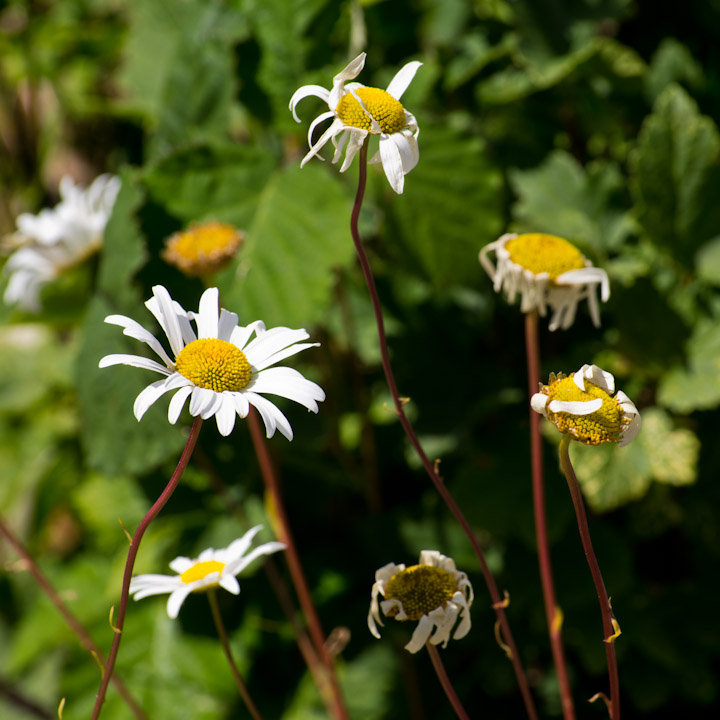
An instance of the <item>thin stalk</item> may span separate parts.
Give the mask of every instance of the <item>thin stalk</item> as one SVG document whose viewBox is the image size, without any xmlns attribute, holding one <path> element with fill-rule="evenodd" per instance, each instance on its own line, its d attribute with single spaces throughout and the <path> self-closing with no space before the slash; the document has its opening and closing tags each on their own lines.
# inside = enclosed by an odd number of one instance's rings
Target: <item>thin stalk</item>
<svg viewBox="0 0 720 720">
<path fill-rule="evenodd" d="M 187 442 L 176 468 L 168 484 L 158 499 L 150 509 L 138 526 L 132 538 L 126 562 L 117 620 L 114 626 L 114 637 L 107 663 L 104 670 L 100 687 L 92 713 L 91 720 L 97 720 L 100 714 L 109 682 L 112 675 L 120 644 L 129 597 L 129 590 L 135 561 L 143 535 L 152 521 L 167 503 L 177 487 L 190 459 L 198 439 L 203 420 L 199 416 L 194 419 Z"/>
<path fill-rule="evenodd" d="M 541 416 L 530 407 L 530 432 L 532 467 L 532 488 L 538 558 L 545 610 L 553 659 L 558 678 L 564 720 L 575 720 L 575 711 L 569 681 L 562 640 L 562 612 L 557 604 L 555 592 L 547 530 L 543 460 L 543 452 L 540 428 Z M 538 314 L 536 309 L 525 315 L 525 332 L 529 396 L 537 392 L 540 381 L 540 356 L 538 330 Z"/>
<path fill-rule="evenodd" d="M 0 532 L 23 560 L 25 565 L 37 583 L 44 592 L 61 615 L 87 652 L 94 656 L 102 666 L 105 662 L 102 653 L 85 628 L 64 602 L 50 581 L 42 572 L 30 553 L 16 537 L 5 523 L 2 517 L 0 517 Z M 147 720 L 147 716 L 134 698 L 130 694 L 120 677 L 116 675 L 112 679 L 115 688 L 138 720 Z"/>
<path fill-rule="evenodd" d="M 366 186 L 368 142 L 367 138 L 359 153 L 359 170 L 358 187 L 351 215 L 351 231 L 356 250 L 372 303 L 377 329 L 383 369 L 398 417 L 405 433 L 435 487 L 465 533 L 477 557 L 492 600 L 492 606 L 496 614 L 518 682 L 528 716 L 532 720 L 537 720 L 538 717 L 528 683 L 504 609 L 506 602 L 502 599 L 479 542 L 464 515 L 425 453 L 413 428 L 405 413 L 403 400 L 401 400 L 390 362 L 381 306 L 370 265 L 359 234 L 358 221 Z"/>
<path fill-rule="evenodd" d="M 608 669 L 610 698 L 609 707 L 611 720 L 620 720 L 619 676 L 614 641 L 618 634 L 619 630 L 614 620 L 610 603 L 596 556 L 593 548 L 581 490 L 569 457 L 570 436 L 564 435 L 559 447 L 559 458 L 561 467 L 566 477 L 570 491 L 576 515 L 579 530 L 584 550 L 598 597 L 601 612 Z"/>
<path fill-rule="evenodd" d="M 225 655 L 232 672 L 238 690 L 253 720 L 263 720 L 262 717 L 252 699 L 245 683 L 234 660 L 220 611 L 215 590 L 211 589 L 207 594 L 210 607 L 216 629 Z"/>
<path fill-rule="evenodd" d="M 255 409 L 251 407 L 247 419 L 254 448 L 266 487 L 271 496 L 279 527 L 277 528 L 279 540 L 286 545 L 285 555 L 297 596 L 306 619 L 313 644 L 327 671 L 333 693 L 333 704 L 337 720 L 350 720 L 335 671 L 332 659 L 328 653 L 323 632 L 302 567 L 299 555 L 290 528 L 279 485 L 276 478 L 261 426 Z"/>
<path fill-rule="evenodd" d="M 469 716 L 463 707 L 452 685 L 446 672 L 438 651 L 437 647 L 428 642 L 426 646 L 436 673 L 445 692 L 452 706 L 460 720 L 469 720 Z"/>
</svg>

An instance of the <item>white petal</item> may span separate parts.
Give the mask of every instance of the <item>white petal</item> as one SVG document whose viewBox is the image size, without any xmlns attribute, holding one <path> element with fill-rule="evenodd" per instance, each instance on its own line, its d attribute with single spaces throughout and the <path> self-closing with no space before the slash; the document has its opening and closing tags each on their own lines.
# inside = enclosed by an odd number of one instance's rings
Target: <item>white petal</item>
<svg viewBox="0 0 720 720">
<path fill-rule="evenodd" d="M 194 387 L 191 395 L 189 408 L 190 412 L 193 417 L 201 416 L 203 419 L 207 419 L 213 415 L 217 410 L 219 406 L 219 394 L 212 390 L 206 388 Z"/>
<path fill-rule="evenodd" d="M 248 402 L 254 406 L 260 414 L 266 427 L 266 437 L 269 438 L 274 435 L 276 428 L 289 440 L 293 439 L 292 429 L 287 419 L 281 411 L 275 405 L 265 398 L 254 393 L 248 392 L 243 394 Z"/>
<path fill-rule="evenodd" d="M 548 400 L 548 396 L 542 393 L 535 393 L 531 398 L 531 408 L 536 412 L 545 416 L 546 412 L 546 408 Z"/>
<path fill-rule="evenodd" d="M 222 436 L 229 436 L 234 427 L 236 414 L 234 401 L 231 395 L 223 393 L 228 397 L 221 396 L 221 401 L 220 406 L 215 414 L 216 423 L 219 431 Z"/>
<path fill-rule="evenodd" d="M 630 423 L 621 434 L 621 439 L 619 443 L 619 447 L 623 447 L 632 442 L 639 432 L 642 424 L 640 413 L 636 413 L 632 418 Z"/>
<path fill-rule="evenodd" d="M 276 327 L 258 334 L 243 350 L 250 364 L 257 369 L 262 369 L 266 360 L 274 354 L 296 343 L 309 338 L 308 333 L 303 329 L 294 330 L 283 327 Z"/>
<path fill-rule="evenodd" d="M 351 89 L 350 93 L 360 106 L 364 113 L 366 117 L 371 123 L 371 127 L 370 132 L 374 134 L 381 134 L 382 130 L 380 126 L 377 122 L 372 114 L 367 109 L 361 97 L 357 93 L 355 89 Z"/>
<path fill-rule="evenodd" d="M 230 342 L 236 345 L 239 349 L 243 350 L 249 339 L 254 332 L 261 334 L 265 332 L 265 324 L 261 321 L 256 321 L 246 326 L 239 326 L 233 329 L 230 339 Z"/>
<path fill-rule="evenodd" d="M 217 338 L 229 342 L 235 329 L 238 325 L 238 315 L 223 308 L 220 312 L 220 317 Z"/>
<path fill-rule="evenodd" d="M 177 313 L 173 305 L 172 299 L 164 286 L 158 285 L 153 287 L 153 291 L 154 297 L 145 303 L 148 308 L 155 316 L 166 334 L 175 357 L 180 353 L 184 346 L 181 329 L 177 317 Z"/>
<path fill-rule="evenodd" d="M 348 128 L 348 142 L 344 160 L 339 172 L 345 172 L 350 166 L 356 154 L 358 153 L 366 139 L 368 134 L 369 133 L 365 130 L 353 128 Z"/>
<path fill-rule="evenodd" d="M 232 594 L 237 595 L 240 593 L 240 587 L 239 583 L 234 575 L 223 575 L 220 579 L 218 585 Z"/>
<path fill-rule="evenodd" d="M 121 364 L 144 369 L 148 369 L 164 375 L 172 375 L 174 371 L 160 364 L 156 361 L 142 356 L 129 355 L 125 354 L 112 354 L 102 358 L 98 363 L 98 367 L 103 368 Z"/>
<path fill-rule="evenodd" d="M 410 642 L 405 645 L 405 649 L 412 653 L 416 653 L 421 649 L 422 649 L 428 640 L 434 627 L 434 623 L 427 615 L 423 615 L 420 619 L 412 635 Z"/>
<path fill-rule="evenodd" d="M 218 338 L 219 292 L 217 288 L 209 288 L 201 295 L 199 306 L 199 313 L 195 317 L 196 322 L 198 329 L 198 338 Z"/>
<path fill-rule="evenodd" d="M 439 608 L 431 612 L 429 615 L 437 624 L 437 629 L 433 636 L 430 640 L 431 644 L 437 645 L 442 643 L 445 648 L 450 638 L 450 634 L 459 614 L 459 608 L 452 602 L 448 602 L 445 608 Z"/>
<path fill-rule="evenodd" d="M 174 591 L 169 598 L 167 604 L 167 613 L 170 618 L 173 619 L 177 618 L 180 609 L 184 601 L 192 591 L 191 587 L 187 586 Z"/>
<path fill-rule="evenodd" d="M 248 416 L 249 410 L 249 403 L 246 397 L 240 392 L 231 393 L 235 406 L 236 411 L 240 418 L 244 418 Z"/>
<path fill-rule="evenodd" d="M 317 155 L 319 151 L 328 141 L 333 136 L 345 128 L 344 122 L 336 118 L 333 122 L 312 147 L 300 163 L 302 168 L 311 159 Z"/>
<path fill-rule="evenodd" d="M 224 558 L 222 561 L 229 565 L 241 559 L 251 545 L 254 538 L 263 527 L 262 525 L 256 525 L 250 529 L 240 538 L 232 542 L 223 552 Z"/>
<path fill-rule="evenodd" d="M 312 138 L 315 127 L 326 120 L 334 117 L 336 115 L 331 111 L 323 113 L 314 119 L 309 128 L 308 133 L 308 146 L 311 147 L 313 146 Z"/>
<path fill-rule="evenodd" d="M 318 412 L 317 401 L 325 400 L 325 393 L 318 385 L 306 379 L 296 370 L 289 368 L 282 367 L 264 370 L 255 377 L 252 383 L 247 389 L 262 394 L 272 394 L 292 400 L 304 406 L 312 412 Z"/>
<path fill-rule="evenodd" d="M 243 557 L 233 563 L 229 563 L 226 567 L 226 571 L 236 575 L 240 573 L 256 559 L 261 556 L 271 554 L 286 549 L 285 544 L 275 541 L 262 544 Z"/>
<path fill-rule="evenodd" d="M 315 96 L 327 102 L 330 93 L 329 90 L 317 85 L 306 85 L 300 87 L 292 96 L 289 103 L 289 108 L 292 112 L 294 118 L 296 122 L 301 122 L 300 118 L 297 115 L 295 109 L 298 103 L 303 99 L 310 96 Z"/>
<path fill-rule="evenodd" d="M 575 374 L 577 377 L 578 373 L 593 384 L 603 389 L 610 395 L 615 394 L 615 380 L 612 374 L 603 370 L 596 365 L 590 365 L 586 364 Z"/>
<path fill-rule="evenodd" d="M 168 410 L 168 419 L 171 424 L 175 424 L 176 423 L 188 397 L 192 392 L 193 388 L 192 384 L 179 389 L 171 399 Z"/>
<path fill-rule="evenodd" d="M 150 406 L 160 398 L 164 394 L 172 389 L 168 387 L 165 380 L 159 380 L 144 389 L 137 397 L 134 403 L 133 410 L 136 419 L 140 421 Z"/>
<path fill-rule="evenodd" d="M 346 92 L 345 83 L 349 80 L 353 80 L 360 73 L 364 66 L 366 54 L 362 53 L 348 64 L 341 72 L 334 76 L 333 81 L 333 86 L 329 94 L 328 101 L 328 105 L 331 110 L 334 110 L 342 97 Z"/>
<path fill-rule="evenodd" d="M 196 561 L 190 558 L 183 556 L 179 556 L 169 563 L 169 567 L 175 572 L 180 575 L 189 569 L 194 565 Z"/>
<path fill-rule="evenodd" d="M 110 324 L 117 325 L 124 328 L 123 334 L 127 336 L 145 343 L 165 362 L 168 367 L 173 367 L 174 364 L 154 335 L 134 320 L 128 317 L 120 315 L 110 315 L 105 318 L 104 322 Z"/>
<path fill-rule="evenodd" d="M 547 407 L 551 412 L 556 413 L 562 412 L 582 416 L 592 414 L 602 407 L 603 401 L 600 397 L 589 401 L 562 401 L 554 400 L 549 403 Z"/>
<path fill-rule="evenodd" d="M 418 69 L 423 63 L 417 61 L 413 61 L 408 63 L 398 71 L 388 86 L 386 92 L 396 99 L 399 100 L 413 79 Z"/>
<path fill-rule="evenodd" d="M 395 143 L 400 153 L 403 172 L 405 174 L 409 173 L 417 164 L 419 160 L 419 152 L 417 140 L 411 133 L 404 130 L 398 133 L 394 133 L 388 137 Z"/>
<path fill-rule="evenodd" d="M 380 139 L 380 151 L 383 168 L 390 184 L 394 191 L 399 194 L 403 193 L 404 181 L 404 176 L 401 156 L 398 147 L 390 136 L 383 135 Z"/>
</svg>

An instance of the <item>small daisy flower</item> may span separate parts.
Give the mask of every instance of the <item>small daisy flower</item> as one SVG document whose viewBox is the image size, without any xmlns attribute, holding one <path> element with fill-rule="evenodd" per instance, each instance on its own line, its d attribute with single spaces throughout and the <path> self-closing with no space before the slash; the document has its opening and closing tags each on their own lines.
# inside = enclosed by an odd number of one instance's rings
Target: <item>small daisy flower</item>
<svg viewBox="0 0 720 720">
<path fill-rule="evenodd" d="M 309 96 L 316 96 L 328 103 L 329 111 L 321 114 L 311 124 L 308 135 L 309 152 L 301 162 L 301 168 L 331 139 L 336 150 L 332 162 L 337 163 L 345 149 L 345 156 L 340 172 L 346 170 L 369 134 L 380 135 L 379 150 L 369 162 L 374 163 L 381 162 L 389 183 L 396 193 L 403 193 L 404 176 L 417 165 L 419 154 L 417 139 L 419 131 L 415 117 L 404 109 L 399 100 L 411 82 L 422 63 L 415 61 L 406 64 L 393 78 L 386 90 L 364 86 L 359 83 L 345 83 L 356 77 L 364 67 L 366 54 L 362 53 L 334 77 L 331 90 L 315 85 L 302 86 L 292 96 L 289 106 L 295 120 L 300 122 L 295 110 L 299 101 Z M 313 131 L 317 125 L 332 118 L 332 123 L 313 146 L 312 140 Z"/>
<path fill-rule="evenodd" d="M 61 202 L 52 209 L 44 209 L 37 215 L 26 213 L 19 216 L 16 222 L 18 230 L 10 239 L 16 250 L 11 254 L 5 267 L 5 273 L 9 275 L 9 281 L 4 296 L 5 304 L 16 305 L 26 311 L 37 312 L 41 310 L 40 294 L 43 286 L 55 279 L 67 270 L 80 264 L 100 248 L 106 224 L 111 214 L 120 186 L 119 178 L 109 175 L 100 175 L 85 191 L 77 186 L 69 176 L 62 177 L 59 189 Z"/>
<path fill-rule="evenodd" d="M 637 435 L 641 426 L 641 419 L 637 408 L 624 392 L 620 391 L 615 394 L 615 381 L 613 375 L 594 365 L 585 364 L 579 370 L 568 377 L 563 374 L 551 374 L 548 385 L 540 384 L 540 391 L 531 397 L 531 407 L 554 423 L 561 432 L 569 434 L 578 441 L 587 445 L 596 445 L 608 443 L 618 443 L 621 447 L 629 444 Z"/>
<path fill-rule="evenodd" d="M 282 550 L 286 547 L 283 543 L 274 541 L 262 544 L 248 553 L 253 538 L 263 527 L 258 525 L 224 549 L 216 550 L 210 548 L 203 551 L 198 558 L 177 557 L 168 565 L 177 575 L 147 574 L 139 575 L 132 578 L 129 590 L 136 601 L 149 596 L 169 593 L 167 612 L 170 618 L 175 619 L 184 601 L 190 593 L 205 591 L 219 586 L 237 596 L 240 592 L 240 586 L 236 577 L 240 573 L 258 557 Z"/>
<path fill-rule="evenodd" d="M 368 625 L 371 632 L 376 638 L 381 637 L 376 624 L 383 625 L 380 612 L 399 621 L 419 621 L 406 648 L 410 653 L 417 653 L 428 641 L 435 646 L 442 643 L 445 648 L 459 615 L 460 621 L 453 636 L 454 640 L 462 638 L 469 632 L 471 625 L 469 609 L 474 597 L 472 587 L 465 573 L 457 571 L 453 560 L 435 551 L 424 550 L 420 555 L 419 564 L 406 568 L 404 564 L 397 565 L 392 562 L 376 571 L 376 580 L 372 588 L 371 604 L 368 616 Z M 386 598 L 378 603 L 379 594 Z"/>
<path fill-rule="evenodd" d="M 218 313 L 218 288 L 210 288 L 202 294 L 198 313 L 185 311 L 169 294 L 163 286 L 154 286 L 152 298 L 145 303 L 167 336 L 174 360 L 151 333 L 134 320 L 119 314 L 105 317 L 105 322 L 123 327 L 123 334 L 146 343 L 161 359 L 163 363 L 141 356 L 118 354 L 105 356 L 99 363 L 100 368 L 121 364 L 152 370 L 166 376 L 144 389 L 134 401 L 134 414 L 139 421 L 149 407 L 166 392 L 177 391 L 169 403 L 168 419 L 174 425 L 188 397 L 190 414 L 205 419 L 215 416 L 219 432 L 225 437 L 233 430 L 236 414 L 244 418 L 253 404 L 265 423 L 267 437 L 272 437 L 276 429 L 292 441 L 292 429 L 286 417 L 264 394 L 272 394 L 295 401 L 314 413 L 318 411 L 318 401 L 325 400 L 325 393 L 318 385 L 306 379 L 296 370 L 286 367 L 270 367 L 280 361 L 318 344 L 299 342 L 310 337 L 305 330 L 278 327 L 267 330 L 263 322 L 257 321 L 245 327 L 238 325 L 238 315 L 223 309 Z M 197 326 L 197 335 L 192 327 L 191 320 Z"/>
<path fill-rule="evenodd" d="M 244 242 L 245 234 L 230 225 L 213 221 L 192 225 L 187 231 L 176 233 L 166 240 L 162 256 L 165 261 L 176 267 L 188 277 L 205 277 L 225 268 Z"/>
<path fill-rule="evenodd" d="M 597 328 L 600 324 L 599 306 L 596 291 L 599 284 L 603 302 L 608 301 L 610 294 L 609 281 L 605 271 L 594 267 L 569 241 L 556 236 L 538 233 L 506 234 L 483 248 L 479 255 L 480 262 L 493 281 L 495 292 L 505 291 L 509 303 L 514 303 L 517 293 L 521 296 L 521 312 L 528 313 L 536 309 L 544 318 L 548 306 L 554 311 L 549 326 L 550 331 L 569 328 L 574 320 L 578 304 L 582 299 L 587 299 L 592 320 Z M 488 254 L 495 251 L 496 263 L 492 262 Z"/>
</svg>

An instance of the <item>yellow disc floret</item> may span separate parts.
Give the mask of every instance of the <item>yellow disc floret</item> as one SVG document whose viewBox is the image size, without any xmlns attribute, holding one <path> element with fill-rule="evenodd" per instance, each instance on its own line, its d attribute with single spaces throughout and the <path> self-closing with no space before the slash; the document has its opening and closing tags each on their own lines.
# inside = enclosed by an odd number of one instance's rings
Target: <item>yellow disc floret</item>
<svg viewBox="0 0 720 720">
<path fill-rule="evenodd" d="M 548 396 L 547 417 L 557 426 L 560 431 L 571 435 L 578 441 L 587 445 L 595 445 L 618 442 L 622 431 L 629 422 L 617 400 L 609 395 L 607 391 L 588 381 L 584 381 L 585 391 L 581 390 L 573 380 L 573 373 L 569 377 L 559 374 L 550 376 L 550 383 L 542 388 L 541 392 Z M 574 402 L 586 402 L 598 399 L 602 399 L 602 406 L 593 413 L 582 415 L 559 411 L 554 413 L 548 408 L 551 401 Z"/>
<path fill-rule="evenodd" d="M 385 599 L 398 599 L 402 603 L 402 607 L 409 620 L 418 620 L 423 616 L 440 607 L 445 607 L 458 589 L 458 582 L 454 574 L 441 568 L 428 565 L 414 565 L 394 575 L 387 583 L 385 589 Z M 399 608 L 392 608 L 387 614 L 392 617 L 397 614 Z"/>
<path fill-rule="evenodd" d="M 364 87 L 353 90 L 361 100 L 367 111 L 374 119 L 380 127 L 383 133 L 390 134 L 398 132 L 407 126 L 407 122 L 404 109 L 402 104 L 385 91 L 377 88 Z M 372 131 L 372 124 L 366 113 L 351 92 L 347 92 L 341 99 L 335 109 L 336 115 L 345 125 L 359 128 L 368 131 Z"/>
<path fill-rule="evenodd" d="M 199 387 L 219 392 L 243 390 L 251 380 L 251 367 L 244 353 L 232 343 L 220 339 L 210 338 L 196 340 L 188 344 L 176 357 L 176 368 L 178 372 Z"/>
<path fill-rule="evenodd" d="M 506 242 L 505 246 L 513 262 L 535 274 L 547 273 L 552 280 L 568 271 L 580 269 L 586 267 L 585 258 L 570 242 L 557 236 L 539 233 L 529 233 L 520 235 Z"/>
<path fill-rule="evenodd" d="M 206 276 L 224 268 L 237 252 L 244 240 L 244 233 L 227 224 L 211 221 L 194 225 L 184 232 L 174 234 L 167 241 L 162 256 L 167 262 L 173 265 L 189 276 Z"/>
<path fill-rule="evenodd" d="M 180 575 L 181 581 L 187 584 L 200 580 L 202 580 L 212 573 L 216 572 L 221 573 L 225 566 L 225 564 L 216 560 L 209 560 L 211 561 L 198 562 Z"/>
</svg>

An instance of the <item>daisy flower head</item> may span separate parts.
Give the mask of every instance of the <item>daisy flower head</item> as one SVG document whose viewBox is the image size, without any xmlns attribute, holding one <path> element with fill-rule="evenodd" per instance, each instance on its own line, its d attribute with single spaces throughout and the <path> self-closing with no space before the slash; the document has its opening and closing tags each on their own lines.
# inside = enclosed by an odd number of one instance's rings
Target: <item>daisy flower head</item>
<svg viewBox="0 0 720 720">
<path fill-rule="evenodd" d="M 641 426 L 641 419 L 637 408 L 624 392 L 620 391 L 615 394 L 615 381 L 613 375 L 594 365 L 585 364 L 578 371 L 567 376 L 561 373 L 550 375 L 548 386 L 540 384 L 539 392 L 531 397 L 531 407 L 555 424 L 559 431 L 570 435 L 576 440 L 587 445 L 614 443 L 624 446 L 630 443 L 637 435 Z"/>
<path fill-rule="evenodd" d="M 550 331 L 569 328 L 574 320 L 579 302 L 587 298 L 592 321 L 597 328 L 601 324 L 597 291 L 599 285 L 602 301 L 606 302 L 610 295 L 609 279 L 605 271 L 592 265 L 570 242 L 557 236 L 539 233 L 506 234 L 481 249 L 479 256 L 480 263 L 493 281 L 495 292 L 505 291 L 509 304 L 513 304 L 517 295 L 521 297 L 521 312 L 528 313 L 536 310 L 544 317 L 549 307 L 554 311 L 549 326 Z M 495 262 L 490 257 L 491 252 L 495 252 Z"/>
<path fill-rule="evenodd" d="M 469 609 L 473 600 L 473 589 L 465 573 L 457 571 L 453 560 L 436 551 L 423 550 L 420 554 L 419 563 L 408 568 L 403 564 L 390 563 L 376 571 L 376 578 L 372 588 L 371 602 L 368 618 L 369 629 L 376 638 L 380 637 L 377 625 L 383 625 L 380 612 L 399 621 L 419 621 L 406 648 L 410 653 L 417 653 L 428 641 L 435 646 L 442 643 L 445 648 L 459 616 L 460 621 L 453 635 L 454 639 L 462 638 L 469 632 L 471 625 Z M 383 600 L 379 602 L 377 596 L 383 596 Z"/>
<path fill-rule="evenodd" d="M 240 586 L 236 577 L 240 573 L 258 557 L 282 550 L 286 547 L 283 543 L 274 541 L 262 544 L 248 552 L 254 537 L 263 527 L 259 525 L 251 529 L 224 549 L 217 550 L 210 548 L 203 551 L 197 558 L 177 557 L 168 565 L 177 575 L 146 574 L 135 576 L 131 579 L 130 592 L 136 601 L 149 596 L 169 593 L 167 612 L 170 618 L 175 619 L 185 599 L 193 592 L 202 592 L 219 586 L 237 596 L 240 592 Z"/>
<path fill-rule="evenodd" d="M 318 402 L 325 399 L 325 393 L 318 385 L 306 379 L 296 370 L 286 367 L 271 367 L 280 361 L 318 344 L 301 342 L 310 336 L 305 330 L 282 327 L 267 329 L 262 321 L 256 321 L 247 326 L 238 326 L 238 315 L 218 307 L 218 288 L 209 288 L 201 296 L 198 313 L 186 311 L 172 299 L 164 286 L 153 287 L 153 297 L 144 304 L 155 317 L 168 339 L 172 354 L 168 354 L 156 337 L 133 319 L 120 315 L 106 316 L 105 322 L 123 327 L 123 334 L 145 343 L 155 352 L 162 362 L 136 355 L 114 354 L 103 357 L 98 366 L 102 368 L 122 364 L 152 370 L 166 377 L 147 386 L 137 397 L 134 404 L 134 414 L 139 421 L 149 407 L 165 393 L 176 391 L 169 404 L 168 419 L 174 425 L 188 397 L 190 414 L 205 419 L 215 416 L 219 432 L 225 437 L 233 431 L 236 415 L 246 418 L 252 404 L 264 421 L 267 437 L 272 437 L 276 429 L 292 441 L 292 429 L 285 415 L 263 395 L 270 394 L 293 400 L 313 412 L 318 412 Z"/>
<path fill-rule="evenodd" d="M 7 305 L 16 305 L 25 311 L 38 312 L 42 309 L 40 298 L 42 287 L 73 267 L 77 266 L 100 248 L 104 232 L 120 188 L 120 179 L 110 175 L 100 175 L 85 191 L 76 185 L 68 175 L 62 178 L 59 189 L 61 201 L 52 209 L 46 208 L 36 215 L 24 213 L 16 219 L 17 231 L 11 238 L 11 243 L 16 248 L 6 263 L 5 272 L 10 278 L 3 298 Z"/>
<path fill-rule="evenodd" d="M 227 266 L 244 242 L 245 234 L 231 225 L 214 221 L 209 221 L 192 225 L 185 231 L 176 233 L 167 239 L 162 254 L 164 260 L 177 268 L 186 275 L 192 277 L 206 277 L 215 273 Z"/>
<path fill-rule="evenodd" d="M 308 143 L 311 149 L 301 162 L 301 167 L 317 154 L 328 141 L 332 140 L 335 150 L 332 162 L 337 163 L 345 150 L 341 173 L 347 169 L 369 134 L 379 135 L 379 150 L 369 162 L 374 163 L 381 162 L 388 181 L 395 192 L 399 194 L 403 192 L 404 176 L 417 165 L 419 154 L 417 139 L 419 131 L 415 117 L 404 108 L 399 100 L 422 64 L 416 60 L 406 64 L 391 81 L 386 90 L 379 89 L 348 81 L 354 79 L 364 67 L 366 54 L 362 53 L 333 78 L 333 87 L 329 90 L 317 85 L 302 86 L 292 96 L 289 106 L 295 120 L 301 122 L 296 113 L 296 105 L 307 96 L 316 96 L 327 102 L 329 110 L 316 117 L 308 130 Z M 312 139 L 313 132 L 317 125 L 329 119 L 333 122 L 313 145 Z"/>
</svg>

